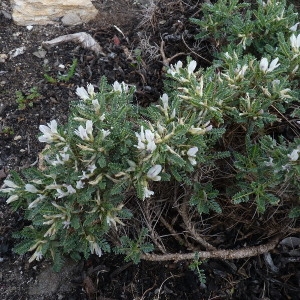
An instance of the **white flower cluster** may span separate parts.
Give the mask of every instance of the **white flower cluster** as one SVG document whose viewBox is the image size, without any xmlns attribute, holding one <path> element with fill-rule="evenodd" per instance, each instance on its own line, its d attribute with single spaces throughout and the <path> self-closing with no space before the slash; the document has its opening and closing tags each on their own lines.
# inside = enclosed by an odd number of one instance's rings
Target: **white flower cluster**
<svg viewBox="0 0 300 300">
<path fill-rule="evenodd" d="M 297 31 L 298 27 L 298 26 L 300 23 L 300 22 L 298 22 L 295 24 L 291 27 L 290 26 L 290 30 L 294 32 Z"/>
<path fill-rule="evenodd" d="M 279 58 L 276 58 L 271 61 L 269 65 L 268 59 L 264 57 L 264 58 L 261 59 L 259 67 L 261 71 L 265 72 L 263 73 L 268 73 L 273 71 L 275 69 L 281 65 L 279 63 L 278 65 Z"/>
<path fill-rule="evenodd" d="M 136 132 L 135 134 L 138 139 L 138 143 L 135 147 L 140 150 L 144 150 L 151 153 L 156 149 L 155 139 L 155 135 L 154 134 L 151 130 L 147 129 L 145 131 L 143 126 L 141 126 L 141 130 L 140 133 L 138 133 Z"/>
<path fill-rule="evenodd" d="M 169 108 L 170 110 L 169 103 L 169 98 L 167 94 L 165 92 L 160 98 L 160 99 L 162 103 L 162 107 L 161 105 L 157 105 L 157 107 L 161 109 L 166 117 L 169 119 L 167 120 L 174 119 L 176 114 L 176 110 L 174 109 L 173 109 L 171 114 L 169 114 Z"/>
<path fill-rule="evenodd" d="M 170 65 L 170 67 L 167 72 L 169 74 L 173 76 L 173 77 L 180 74 L 181 70 L 183 67 L 183 63 L 180 61 L 179 61 L 173 66 L 174 65 Z M 191 61 L 190 61 L 187 67 L 188 76 L 190 76 L 195 71 L 197 64 L 197 62 L 193 60 Z M 181 81 L 185 81 L 187 80 L 181 77 Z"/>
<path fill-rule="evenodd" d="M 46 124 L 49 126 L 41 125 L 39 127 L 40 131 L 44 134 L 42 135 L 38 138 L 40 142 L 50 143 L 57 142 L 65 142 L 65 140 L 58 132 L 57 128 L 57 124 L 56 120 L 53 120 Z"/>
<path fill-rule="evenodd" d="M 39 261 L 43 258 L 42 249 L 43 244 L 47 243 L 47 241 L 45 240 L 39 240 L 33 245 L 32 245 L 28 251 L 29 252 L 35 250 L 35 251 L 31 257 L 30 256 L 29 263 L 30 263 L 34 261 L 35 260 Z"/>
<path fill-rule="evenodd" d="M 19 186 L 12 181 L 8 179 L 7 178 L 4 182 L 3 186 L 1 187 L 1 191 L 5 193 L 14 193 L 16 194 L 12 194 L 6 201 L 6 203 L 11 203 L 19 199 L 19 197 L 16 190 L 20 188 Z"/>
<path fill-rule="evenodd" d="M 194 147 L 190 148 L 187 152 L 188 158 L 190 162 L 193 166 L 197 164 L 197 162 L 195 158 L 196 158 L 196 154 L 198 151 L 198 147 Z"/>
<path fill-rule="evenodd" d="M 91 254 L 95 254 L 100 257 L 102 256 L 102 250 L 101 248 L 95 240 L 94 237 L 93 237 L 89 235 L 86 239 L 88 240 L 90 246 L 90 250 Z"/>
<path fill-rule="evenodd" d="M 161 176 L 157 175 L 162 171 L 162 166 L 160 165 L 155 165 L 149 169 L 146 176 L 147 178 L 153 181 L 159 181 L 161 180 Z M 144 183 L 144 188 L 143 193 L 144 191 L 143 199 L 151 197 L 153 194 L 154 196 L 154 191 L 152 191 L 148 189 L 148 184 L 146 180 Z"/>
<path fill-rule="evenodd" d="M 200 135 L 204 134 L 209 131 L 212 130 L 213 126 L 211 124 L 210 126 L 210 121 L 207 122 L 203 125 L 201 127 L 197 127 L 191 126 L 191 128 L 189 130 L 190 133 L 194 135 Z"/>
<path fill-rule="evenodd" d="M 73 132 L 83 140 L 86 141 L 92 141 L 93 139 L 93 133 L 92 135 L 93 127 L 93 122 L 91 120 L 87 120 L 86 122 L 86 126 L 85 128 L 81 125 Z"/>
<path fill-rule="evenodd" d="M 294 149 L 291 153 L 287 155 L 290 161 L 297 161 L 299 159 L 300 145 L 295 149 Z"/>
<path fill-rule="evenodd" d="M 77 87 L 76 92 L 76 93 L 79 97 L 81 99 L 85 101 L 85 100 L 92 99 L 95 97 L 94 86 L 91 84 L 87 84 L 87 90 L 83 87 Z"/>
<path fill-rule="evenodd" d="M 83 87 L 77 87 L 76 91 L 77 97 L 78 95 L 80 99 L 84 101 L 88 100 L 92 100 L 95 98 L 96 94 L 94 91 L 94 86 L 91 84 L 87 84 L 87 90 Z M 127 84 L 123 82 L 119 83 L 118 81 L 115 81 L 112 86 L 114 91 L 122 93 L 123 92 L 128 92 L 129 88 Z M 97 102 L 94 102 L 93 105 L 96 105 Z"/>
<path fill-rule="evenodd" d="M 124 92 L 127 93 L 129 89 L 128 85 L 127 84 L 123 82 L 119 83 L 118 81 L 115 81 L 113 85 L 113 90 L 116 92 L 120 92 L 120 93 Z"/>
<path fill-rule="evenodd" d="M 297 38 L 295 34 L 292 34 L 291 38 L 290 36 L 290 41 L 292 49 L 294 52 L 299 53 L 300 43 L 300 34 L 298 34 Z"/>
<path fill-rule="evenodd" d="M 48 155 L 46 155 L 44 156 L 45 160 L 48 163 L 53 166 L 63 165 L 70 160 L 70 154 L 66 152 L 70 151 L 69 150 L 69 147 L 67 146 L 65 147 L 64 147 L 62 151 L 59 151 L 59 154 L 56 154 L 56 160 L 51 160 Z"/>
</svg>

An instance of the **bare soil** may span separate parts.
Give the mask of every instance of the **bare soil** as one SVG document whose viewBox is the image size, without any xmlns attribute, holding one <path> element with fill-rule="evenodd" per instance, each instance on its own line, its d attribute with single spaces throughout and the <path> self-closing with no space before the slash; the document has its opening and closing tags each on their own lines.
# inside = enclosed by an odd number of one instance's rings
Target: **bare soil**
<svg viewBox="0 0 300 300">
<path fill-rule="evenodd" d="M 194 40 L 195 29 L 190 25 L 188 18 L 199 13 L 199 1 L 192 0 L 182 1 L 169 1 L 97 0 L 92 2 L 99 11 L 97 18 L 88 24 L 68 27 L 62 24 L 43 26 L 34 26 L 30 31 L 25 27 L 16 26 L 10 18 L 11 8 L 8 0 L 3 0 L 0 4 L 0 181 L 6 178 L 10 170 L 19 170 L 36 163 L 38 154 L 44 146 L 37 139 L 39 125 L 55 119 L 61 124 L 67 121 L 70 102 L 76 99 L 75 91 L 77 86 L 85 86 L 90 82 L 96 86 L 102 76 L 106 76 L 109 82 L 124 81 L 137 87 L 135 98 L 137 104 L 146 105 L 157 100 L 163 89 L 164 69 L 163 52 L 167 58 L 182 52 L 177 58 L 184 60 L 188 54 L 205 68 L 205 61 L 198 56 L 204 56 L 207 60 L 211 59 L 212 46 L 207 42 L 200 43 Z M 21 299 L 61 299 L 218 299 L 300 299 L 300 244 L 299 231 L 284 239 L 272 253 L 253 258 L 230 262 L 213 260 L 204 263 L 203 268 L 208 279 L 205 285 L 199 283 L 197 276 L 188 267 L 188 263 L 165 262 L 157 263 L 143 261 L 138 265 L 124 262 L 123 257 L 114 255 L 105 255 L 100 258 L 91 256 L 89 260 L 78 263 L 67 261 L 66 266 L 59 274 L 52 271 L 50 262 L 28 264 L 28 255 L 20 256 L 13 252 L 14 239 L 11 234 L 26 225 L 21 212 L 12 212 L 6 204 L 4 199 L 0 199 L 0 298 L 4 300 Z M 73 43 L 65 43 L 50 49 L 42 49 L 41 44 L 58 36 L 85 31 L 95 38 L 103 48 L 105 55 L 96 56 L 94 52 Z M 75 74 L 68 82 L 51 83 L 45 79 L 44 74 L 48 74 L 54 78 L 67 72 L 75 58 L 78 62 Z M 26 99 L 34 86 L 40 95 L 25 101 L 25 107 L 21 107 L 15 92 L 21 92 Z M 236 232 L 227 231 L 228 239 L 220 242 L 226 249 L 226 243 L 234 241 Z M 14 57 L 14 50 L 25 46 L 24 53 Z M 160 50 L 164 41 L 164 52 Z"/>
</svg>

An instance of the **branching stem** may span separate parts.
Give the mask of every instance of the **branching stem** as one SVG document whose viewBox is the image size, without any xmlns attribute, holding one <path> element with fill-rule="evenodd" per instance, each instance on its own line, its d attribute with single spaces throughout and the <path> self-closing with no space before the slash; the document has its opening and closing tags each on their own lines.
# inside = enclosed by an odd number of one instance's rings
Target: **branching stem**
<svg viewBox="0 0 300 300">
<path fill-rule="evenodd" d="M 199 251 L 190 253 L 186 253 L 182 254 L 183 253 L 163 254 L 162 255 L 156 254 L 143 254 L 141 257 L 142 259 L 150 261 L 173 261 L 190 260 L 194 259 L 196 254 L 200 258 L 205 259 L 209 259 L 213 258 L 229 260 L 227 259 L 239 259 L 251 257 L 263 254 L 268 252 L 275 248 L 279 241 L 280 237 L 278 236 L 273 239 L 273 240 L 266 244 L 257 246 L 247 247 L 241 249 L 231 250 L 225 250 L 203 251 Z"/>
</svg>

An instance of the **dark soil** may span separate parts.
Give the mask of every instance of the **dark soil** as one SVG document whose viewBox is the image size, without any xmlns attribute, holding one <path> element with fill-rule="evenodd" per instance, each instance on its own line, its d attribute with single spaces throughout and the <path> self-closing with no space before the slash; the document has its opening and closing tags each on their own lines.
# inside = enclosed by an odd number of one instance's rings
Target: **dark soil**
<svg viewBox="0 0 300 300">
<path fill-rule="evenodd" d="M 199 55 L 210 61 L 213 48 L 208 42 L 199 43 L 194 38 L 195 30 L 188 21 L 188 17 L 199 14 L 199 1 L 192 0 L 182 1 L 145 1 L 139 4 L 132 0 L 92 1 L 99 10 L 99 15 L 93 22 L 79 26 L 67 27 L 62 25 L 34 26 L 32 30 L 15 25 L 9 17 L 11 10 L 9 0 L 3 0 L 0 5 L 0 181 L 7 177 L 10 170 L 19 170 L 37 163 L 38 154 L 45 146 L 37 141 L 38 126 L 55 118 L 60 124 L 67 121 L 70 101 L 76 100 L 76 86 L 86 86 L 88 82 L 97 85 L 102 76 L 106 76 L 109 82 L 122 81 L 136 86 L 135 102 L 140 105 L 146 105 L 157 100 L 162 93 L 164 74 L 164 62 L 160 50 L 162 40 L 165 44 L 164 51 L 167 58 L 182 52 L 172 63 L 189 55 L 205 68 L 205 62 Z M 0 299 L 169 299 L 300 299 L 300 247 L 299 231 L 295 230 L 291 237 L 284 239 L 272 253 L 249 259 L 228 262 L 211 260 L 202 264 L 207 278 L 206 284 L 200 284 L 198 277 L 188 267 L 188 262 L 182 263 L 171 262 L 154 263 L 143 261 L 138 265 L 125 263 L 122 256 L 106 255 L 100 258 L 92 256 L 89 260 L 76 264 L 70 262 L 60 274 L 52 273 L 50 262 L 28 264 L 29 255 L 19 256 L 12 251 L 15 241 L 11 234 L 24 226 L 22 212 L 12 212 L 6 204 L 4 199 L 0 199 Z M 45 57 L 38 57 L 42 42 L 50 40 L 59 36 L 78 32 L 86 32 L 95 38 L 103 48 L 105 55 L 96 56 L 93 51 L 85 49 L 73 43 L 66 43 L 47 50 Z M 45 73 L 55 78 L 66 73 L 76 58 L 78 63 L 75 74 L 68 82 L 51 83 L 44 78 Z M 34 86 L 40 95 L 31 100 L 25 100 L 23 108 L 17 100 L 16 91 L 21 92 L 25 98 L 30 94 Z M 26 47 L 24 54 L 13 57 L 9 52 L 22 46 Z M 220 248 L 227 248 L 225 243 L 235 239 L 235 232 L 228 231 L 228 241 L 220 241 Z"/>
</svg>

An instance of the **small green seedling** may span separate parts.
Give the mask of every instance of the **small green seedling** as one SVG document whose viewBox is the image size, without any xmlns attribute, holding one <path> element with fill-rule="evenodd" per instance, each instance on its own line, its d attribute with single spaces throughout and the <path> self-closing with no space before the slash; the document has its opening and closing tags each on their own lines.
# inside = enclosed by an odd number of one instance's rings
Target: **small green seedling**
<svg viewBox="0 0 300 300">
<path fill-rule="evenodd" d="M 63 75 L 57 75 L 57 78 L 55 78 L 51 76 L 46 73 L 44 74 L 44 78 L 45 78 L 47 82 L 54 84 L 58 83 L 59 82 L 69 82 L 69 80 L 73 78 L 75 73 L 78 62 L 78 60 L 77 59 L 73 59 L 72 63 L 67 73 Z"/>
<path fill-rule="evenodd" d="M 14 131 L 12 127 L 6 126 L 8 127 L 4 127 L 1 131 L 1 134 L 8 136 L 13 135 L 14 133 Z"/>
<path fill-rule="evenodd" d="M 41 96 L 42 95 L 38 92 L 37 87 L 34 87 L 30 89 L 30 93 L 29 94 L 25 94 L 21 91 L 16 91 L 16 103 L 18 104 L 18 108 L 19 110 L 23 110 L 27 107 L 32 107 L 35 100 Z"/>
</svg>

